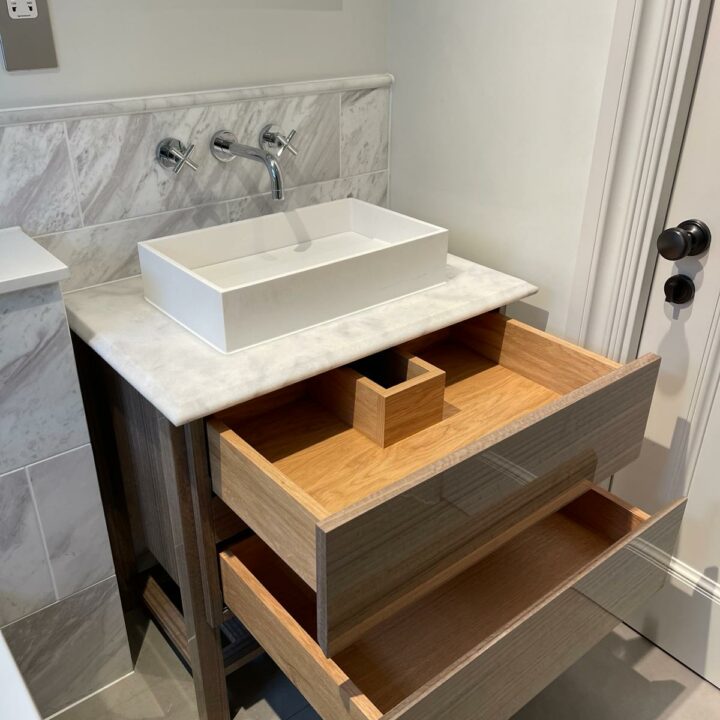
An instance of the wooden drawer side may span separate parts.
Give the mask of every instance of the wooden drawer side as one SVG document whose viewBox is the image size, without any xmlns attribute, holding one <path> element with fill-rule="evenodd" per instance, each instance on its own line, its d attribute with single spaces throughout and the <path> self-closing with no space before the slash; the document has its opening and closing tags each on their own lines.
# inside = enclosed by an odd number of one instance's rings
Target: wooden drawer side
<svg viewBox="0 0 720 720">
<path fill-rule="evenodd" d="M 499 313 L 488 313 L 455 326 L 452 331 L 453 335 L 488 358 L 562 394 L 573 390 L 621 367 L 618 363 L 515 320 L 510 319 Z"/>
<path fill-rule="evenodd" d="M 321 507 L 289 482 L 277 469 L 219 420 L 210 420 L 207 425 L 208 442 L 213 491 L 277 553 L 291 562 L 296 571 L 312 588 L 316 587 L 315 536 L 316 522 L 324 515 Z"/>
<path fill-rule="evenodd" d="M 290 680 L 324 718 L 335 720 L 379 720 L 383 715 L 354 685 L 336 664 L 325 656 L 311 637 L 275 599 L 233 553 L 221 553 L 221 572 L 226 603 L 278 665 Z"/>
</svg>

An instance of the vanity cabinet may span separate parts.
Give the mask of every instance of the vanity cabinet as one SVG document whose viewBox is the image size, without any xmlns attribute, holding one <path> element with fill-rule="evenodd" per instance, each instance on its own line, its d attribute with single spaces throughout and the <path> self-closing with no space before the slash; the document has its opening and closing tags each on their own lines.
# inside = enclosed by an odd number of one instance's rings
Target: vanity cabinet
<svg viewBox="0 0 720 720">
<path fill-rule="evenodd" d="M 116 559 L 131 567 L 125 548 L 133 526 L 181 591 L 186 658 L 193 671 L 201 718 L 228 719 L 221 628 L 238 621 L 271 656 L 325 720 L 507 719 L 662 586 L 685 504 L 681 500 L 652 517 L 602 489 L 599 484 L 639 455 L 660 361 L 651 354 L 623 366 L 492 311 L 306 379 L 177 428 L 96 356 L 83 374 L 91 379 L 93 443 L 106 460 L 103 475 Z M 241 643 L 250 658 L 255 651 L 245 638 Z M 130 520 L 116 509 L 124 502 Z"/>
</svg>

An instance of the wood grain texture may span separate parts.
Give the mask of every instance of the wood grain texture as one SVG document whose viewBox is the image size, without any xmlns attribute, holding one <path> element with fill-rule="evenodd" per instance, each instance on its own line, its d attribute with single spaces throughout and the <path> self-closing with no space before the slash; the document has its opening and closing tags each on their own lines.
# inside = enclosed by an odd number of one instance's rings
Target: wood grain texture
<svg viewBox="0 0 720 720">
<path fill-rule="evenodd" d="M 110 410 L 112 400 L 108 387 L 108 380 L 112 375 L 112 371 L 103 360 L 73 333 L 72 340 L 78 371 L 81 391 L 89 432 L 98 481 L 122 606 L 125 612 L 131 611 L 138 603 L 138 591 L 135 580 L 137 569 L 134 535 L 138 535 L 141 531 L 133 532 L 129 507 L 131 502 L 123 480 L 116 435 Z M 135 517 L 140 528 L 138 512 Z"/>
<path fill-rule="evenodd" d="M 199 566 L 204 596 L 204 606 L 208 624 L 212 627 L 220 627 L 223 622 L 223 612 L 224 604 L 220 580 L 217 554 L 214 518 L 212 506 L 212 491 L 209 466 L 208 449 L 204 422 L 196 422 L 185 427 L 188 458 L 188 473 L 200 560 Z"/>
<path fill-rule="evenodd" d="M 386 390 L 383 394 L 383 401 L 381 431 L 376 434 L 378 443 L 385 447 L 415 434 L 441 421 L 444 415 L 444 396 L 446 377 L 445 372 L 418 358 L 408 358 L 408 380 L 397 387 Z"/>
<path fill-rule="evenodd" d="M 393 590 L 382 595 L 366 590 L 359 599 L 339 594 L 337 580 L 344 581 L 346 576 L 333 574 L 337 564 L 344 569 L 351 563 L 358 578 L 373 576 L 372 558 L 356 554 L 357 540 L 351 533 L 352 523 L 331 534 L 318 533 L 319 556 L 325 563 L 326 572 L 319 585 L 317 608 L 317 638 L 326 655 L 333 656 L 351 644 L 373 627 L 447 582 L 531 526 L 587 492 L 595 473 L 595 460 L 592 453 L 588 453 L 529 483 L 518 486 L 516 493 L 472 516 L 474 523 L 467 522 L 468 517 L 463 508 L 452 503 L 441 509 L 436 501 L 426 503 L 428 514 L 424 524 L 436 543 L 425 548 L 421 567 L 415 560 L 414 571 L 404 583 L 384 583 L 384 588 Z M 349 563 L 341 556 L 346 553 L 354 558 Z M 444 537 L 439 529 L 444 523 L 447 527 Z M 420 528 L 423 522 L 414 517 Z M 463 519 L 458 524 L 458 511 Z"/>
<path fill-rule="evenodd" d="M 531 488 L 534 482 L 577 462 L 592 456 L 595 472 L 585 479 L 605 478 L 635 458 L 640 450 L 658 368 L 659 360 L 650 356 L 619 369 L 422 468 L 404 480 L 318 523 L 318 585 L 321 643 L 330 653 L 343 646 L 355 631 L 381 615 L 384 605 L 393 605 L 422 588 L 434 574 L 442 572 L 465 553 L 470 554 L 493 518 L 488 510 Z"/>
<path fill-rule="evenodd" d="M 152 575 L 147 575 L 142 592 L 143 602 L 150 615 L 187 666 L 191 668 L 191 660 L 184 618 L 180 610 Z M 263 650 L 235 617 L 231 616 L 225 619 L 220 631 L 227 643 L 222 650 L 226 676 L 243 666 L 262 654 Z"/>
<path fill-rule="evenodd" d="M 240 534 L 248 531 L 248 527 L 246 523 L 239 518 L 237 514 L 230 509 L 219 497 L 213 496 L 211 502 L 212 524 L 213 526 L 214 538 L 216 544 L 222 543 Z"/>
<path fill-rule="evenodd" d="M 178 540 L 178 530 L 173 527 L 173 517 L 168 496 L 168 470 L 158 450 L 163 441 L 161 437 L 164 427 L 161 416 L 155 408 L 113 370 L 108 367 L 103 380 L 108 405 L 105 411 L 110 413 L 118 456 L 119 468 L 128 497 L 134 499 L 129 504 L 130 518 L 137 529 L 134 534 L 136 550 L 141 551 L 143 542 L 166 572 L 177 582 L 179 578 L 175 550 Z"/>
<path fill-rule="evenodd" d="M 216 494 L 262 537 L 265 542 L 288 561 L 310 586 L 316 586 L 315 529 L 317 519 L 324 514 L 322 508 L 301 490 L 293 485 L 278 469 L 218 419 L 207 422 L 207 432 L 213 488 Z"/>
<path fill-rule="evenodd" d="M 661 588 L 667 578 L 665 568 L 640 558 L 631 548 L 658 539 L 666 547 L 675 545 L 686 501 L 680 501 L 639 526 L 635 532 L 614 544 L 602 555 L 517 620 L 513 625 L 494 636 L 482 649 L 461 659 L 443 675 L 401 703 L 386 715 L 387 720 L 428 720 L 446 716 L 458 720 L 504 720 L 510 717 L 617 625 Z M 628 557 L 636 557 L 638 562 L 627 562 Z"/>
<path fill-rule="evenodd" d="M 191 662 L 184 618 L 180 611 L 162 589 L 156 580 L 150 575 L 146 580 L 142 593 L 143 601 L 151 616 L 165 634 L 184 661 L 189 667 Z"/>
<path fill-rule="evenodd" d="M 488 313 L 454 327 L 453 335 L 480 352 L 487 358 L 519 373 L 561 394 L 569 392 L 620 367 L 618 363 L 497 313 Z"/>
<path fill-rule="evenodd" d="M 448 380 L 445 395 L 445 416 L 443 421 L 383 449 L 309 397 L 303 398 L 250 419 L 229 425 L 232 431 L 259 454 L 258 467 L 265 459 L 264 474 L 279 473 L 287 486 L 313 499 L 319 508 L 318 517 L 330 515 L 383 490 L 425 468 L 442 462 L 445 458 L 558 398 L 557 394 L 505 368 L 491 363 L 472 351 L 459 345 L 442 345 L 429 361 L 446 371 Z"/>
<path fill-rule="evenodd" d="M 252 415 L 240 408 L 223 424 L 209 423 L 214 490 L 318 593 L 319 640 L 326 653 L 336 652 L 386 614 L 468 563 L 498 517 L 492 510 L 512 501 L 532 512 L 532 502 L 547 493 L 561 493 L 571 484 L 568 466 L 591 459 L 595 472 L 583 479 L 605 478 L 638 456 L 660 360 L 650 355 L 623 367 L 499 316 L 466 323 L 434 336 L 435 344 L 413 343 L 420 359 L 446 373 L 444 419 L 384 449 L 348 424 L 355 417 L 357 400 L 351 391 L 368 381 L 350 367 L 319 377 L 266 402 L 254 401 L 260 414 Z M 556 363 L 563 390 L 580 385 L 561 395 L 543 385 Z M 510 350 L 490 360 L 479 351 L 492 356 L 500 328 Z M 537 373 L 526 368 L 534 355 Z M 373 401 L 391 388 L 377 388 Z M 324 386 L 329 397 L 317 395 Z"/>
<path fill-rule="evenodd" d="M 232 551 L 221 553 L 221 570 L 226 601 L 228 605 L 270 655 L 290 680 L 326 720 L 379 720 L 381 713 L 362 695 L 348 678 L 332 660 L 327 659 L 309 634 L 267 590 Z M 279 580 L 288 594 L 297 593 L 301 596 L 309 589 L 289 572 L 280 574 Z M 310 606 L 312 616 L 312 596 L 305 604 Z"/>
<path fill-rule="evenodd" d="M 164 476 L 167 480 L 171 512 L 177 525 L 180 543 L 175 547 L 183 612 L 199 716 L 200 720 L 231 720 L 222 649 L 219 629 L 209 622 L 210 612 L 205 606 L 206 594 L 203 582 L 204 564 L 207 555 L 204 543 L 208 535 L 201 526 L 204 519 L 202 515 L 196 515 L 192 494 L 193 474 L 205 449 L 204 436 L 204 422 L 198 421 L 182 428 L 176 427 L 158 413 L 158 425 L 161 429 L 158 453 L 165 470 Z"/>
<path fill-rule="evenodd" d="M 365 435 L 383 449 L 442 420 L 444 411 L 445 372 L 418 358 L 393 349 L 381 354 L 379 362 L 391 365 L 386 369 L 389 382 L 384 385 L 363 374 L 353 367 L 342 367 L 313 379 L 308 385 L 308 394 L 345 423 Z"/>
<path fill-rule="evenodd" d="M 629 612 L 660 588 L 666 574 L 636 549 L 659 542 L 663 551 L 673 547 L 683 507 L 682 502 L 646 522 L 639 519 L 636 530 L 613 542 L 614 529 L 587 527 L 582 520 L 595 501 L 601 505 L 604 497 L 591 489 L 566 510 L 553 513 L 529 527 L 445 585 L 368 632 L 361 639 L 329 661 L 311 640 L 313 595 L 271 552 L 242 542 L 222 557 L 223 579 L 227 603 L 238 611 L 251 632 L 262 634 L 260 641 L 326 720 L 349 718 L 345 706 L 327 705 L 325 695 L 347 682 L 356 698 L 376 709 L 384 720 L 435 720 L 447 717 L 456 720 L 505 720 L 602 638 Z M 645 561 L 645 566 L 617 560 L 625 555 Z M 618 515 L 633 513 L 619 504 Z"/>
</svg>

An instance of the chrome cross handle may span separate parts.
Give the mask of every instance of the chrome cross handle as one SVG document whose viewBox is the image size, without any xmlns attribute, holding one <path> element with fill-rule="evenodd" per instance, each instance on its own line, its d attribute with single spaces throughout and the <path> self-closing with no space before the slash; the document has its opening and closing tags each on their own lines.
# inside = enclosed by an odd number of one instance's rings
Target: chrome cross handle
<svg viewBox="0 0 720 720">
<path fill-rule="evenodd" d="M 156 159 L 164 168 L 171 169 L 177 176 L 186 165 L 194 171 L 198 171 L 198 166 L 190 160 L 190 156 L 194 149 L 194 143 L 186 147 L 181 141 L 174 138 L 166 138 L 157 146 L 156 153 Z"/>
<path fill-rule="evenodd" d="M 261 130 L 260 137 L 260 146 L 269 151 L 272 149 L 276 149 L 275 156 L 280 157 L 286 149 L 294 156 L 298 156 L 298 150 L 292 145 L 292 141 L 297 133 L 295 129 L 291 130 L 286 137 L 280 131 L 279 125 L 271 124 L 266 126 Z"/>
</svg>

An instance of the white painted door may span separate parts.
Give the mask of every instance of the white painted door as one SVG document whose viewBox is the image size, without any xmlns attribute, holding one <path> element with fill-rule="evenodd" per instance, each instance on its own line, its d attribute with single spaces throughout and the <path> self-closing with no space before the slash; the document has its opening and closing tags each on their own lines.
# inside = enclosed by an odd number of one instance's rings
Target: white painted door
<svg viewBox="0 0 720 720">
<path fill-rule="evenodd" d="M 720 585 L 718 581 L 720 558 L 720 318 L 720 8 L 716 7 L 710 25 L 692 108 L 665 227 L 673 227 L 685 220 L 697 218 L 706 222 L 715 236 L 707 254 L 671 262 L 659 257 L 641 339 L 640 353 L 655 352 L 662 357 L 661 370 L 641 458 L 613 479 L 613 491 L 651 512 L 683 493 L 690 497 L 670 581 L 649 607 L 630 621 L 640 632 L 701 675 L 720 687 Z M 663 285 L 671 275 L 680 273 L 691 277 L 696 285 L 695 301 L 685 306 L 674 306 L 664 301 Z"/>
</svg>

